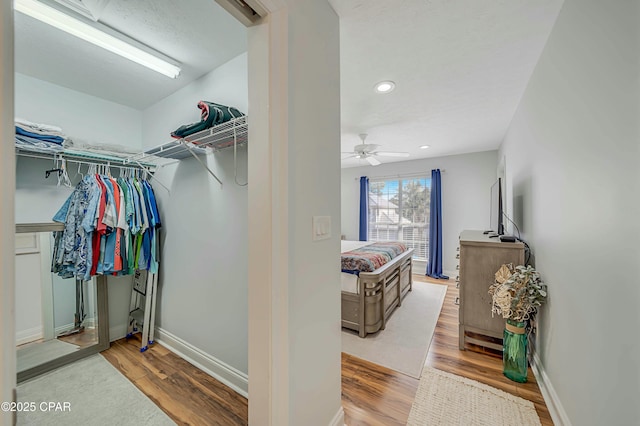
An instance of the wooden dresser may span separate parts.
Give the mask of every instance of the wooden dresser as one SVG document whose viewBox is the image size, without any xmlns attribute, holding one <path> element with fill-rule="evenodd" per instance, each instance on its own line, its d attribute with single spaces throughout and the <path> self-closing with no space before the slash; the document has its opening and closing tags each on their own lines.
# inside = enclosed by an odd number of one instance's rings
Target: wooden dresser
<svg viewBox="0 0 640 426">
<path fill-rule="evenodd" d="M 502 339 L 504 330 L 505 320 L 499 316 L 492 317 L 491 308 L 491 297 L 488 293 L 488 289 L 494 283 L 494 274 L 502 264 L 509 263 L 516 265 L 524 265 L 524 244 L 520 242 L 510 243 L 502 242 L 497 238 L 491 238 L 482 231 L 465 230 L 460 234 L 459 243 L 459 277 L 459 346 L 461 350 L 465 350 L 465 344 L 469 343 L 502 351 L 502 344 L 497 343 L 495 339 Z M 488 340 L 486 336 L 494 338 Z"/>
</svg>

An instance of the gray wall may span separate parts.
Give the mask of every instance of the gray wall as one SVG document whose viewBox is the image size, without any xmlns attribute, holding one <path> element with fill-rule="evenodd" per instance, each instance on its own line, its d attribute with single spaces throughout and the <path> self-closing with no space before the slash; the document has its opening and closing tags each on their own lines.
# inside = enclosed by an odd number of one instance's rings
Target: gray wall
<svg viewBox="0 0 640 426">
<path fill-rule="evenodd" d="M 162 221 L 162 248 L 157 319 L 156 325 L 192 346 L 246 374 L 248 370 L 247 279 L 247 227 L 248 223 L 247 188 L 234 184 L 233 149 L 227 149 L 206 158 L 209 166 L 223 182 L 222 188 L 195 159 L 187 159 L 161 169 L 155 174 L 158 180 L 171 188 L 171 194 L 155 184 Z M 144 111 L 144 138 L 146 146 L 158 145 L 171 140 L 169 133 L 181 125 L 198 121 L 200 110 L 195 106 L 199 100 L 207 100 L 236 107 L 246 114 L 248 105 L 247 54 L 242 54 Z M 238 148 L 238 182 L 247 182 L 247 148 Z"/>
<path fill-rule="evenodd" d="M 390 163 L 377 166 L 368 166 L 342 169 L 341 195 L 342 199 L 342 232 L 348 240 L 359 240 L 359 176 L 366 176 L 370 178 L 408 174 L 423 173 L 430 178 L 432 169 L 438 168 L 446 170 L 441 174 L 442 182 L 443 248 L 443 271 L 455 278 L 456 257 L 456 249 L 460 232 L 465 229 L 489 230 L 490 192 L 492 184 L 496 181 L 497 150 L 476 153 L 432 158 Z M 417 273 L 425 273 L 417 269 Z"/>
<path fill-rule="evenodd" d="M 549 287 L 549 299 L 540 316 L 537 349 L 548 384 L 555 393 L 560 415 L 574 425 L 639 424 L 640 371 L 637 332 L 639 321 L 638 245 L 640 209 L 638 205 L 640 190 L 638 120 L 639 82 L 638 57 L 638 2 L 626 1 L 566 0 L 505 138 L 500 154 L 505 156 L 508 188 L 507 205 L 534 251 L 536 266 Z"/>
</svg>

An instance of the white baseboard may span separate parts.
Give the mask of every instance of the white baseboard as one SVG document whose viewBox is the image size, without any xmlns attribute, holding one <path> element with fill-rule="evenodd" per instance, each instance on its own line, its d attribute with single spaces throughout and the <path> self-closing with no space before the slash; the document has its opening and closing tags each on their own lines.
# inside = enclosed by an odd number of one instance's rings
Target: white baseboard
<svg viewBox="0 0 640 426">
<path fill-rule="evenodd" d="M 427 263 L 426 261 L 417 260 L 413 260 L 413 267 L 412 265 L 413 274 L 420 275 L 426 275 L 426 271 Z M 458 274 L 458 271 L 453 271 L 443 270 L 443 274 L 447 276 L 451 279 L 455 279 Z"/>
<path fill-rule="evenodd" d="M 39 339 L 43 338 L 43 326 L 38 326 L 32 328 L 16 332 L 16 345 L 20 345 L 35 341 Z"/>
<path fill-rule="evenodd" d="M 157 326 L 155 335 L 155 339 L 160 344 L 195 366 L 231 388 L 239 394 L 248 399 L 248 376 L 244 373 L 192 345 L 169 332 Z"/>
<path fill-rule="evenodd" d="M 332 420 L 329 424 L 329 426 L 343 426 L 345 425 L 344 418 L 344 411 L 342 406 L 340 406 L 338 411 Z"/>
<path fill-rule="evenodd" d="M 560 426 L 571 426 L 570 420 L 559 399 L 557 394 L 554 389 L 549 378 L 546 373 L 539 357 L 537 353 L 533 353 L 532 364 L 531 366 L 546 405 L 555 425 Z"/>
<path fill-rule="evenodd" d="M 70 330 L 74 328 L 74 323 L 70 323 L 60 326 L 56 327 L 54 330 L 54 336 L 57 336 L 62 333 Z"/>
<path fill-rule="evenodd" d="M 127 323 L 119 325 L 110 327 L 109 330 L 109 341 L 112 342 L 119 339 L 126 337 L 127 331 Z"/>
<path fill-rule="evenodd" d="M 70 323 L 60 326 L 56 327 L 54 330 L 54 335 L 57 336 L 67 331 L 71 330 L 75 327 L 75 323 Z M 85 318 L 85 319 L 82 324 L 84 327 L 89 328 L 95 327 L 96 323 L 94 316 L 89 318 Z"/>
<path fill-rule="evenodd" d="M 416 260 L 412 260 L 412 268 L 413 274 L 421 275 L 425 275 L 426 271 L 427 262 L 426 261 Z"/>
</svg>

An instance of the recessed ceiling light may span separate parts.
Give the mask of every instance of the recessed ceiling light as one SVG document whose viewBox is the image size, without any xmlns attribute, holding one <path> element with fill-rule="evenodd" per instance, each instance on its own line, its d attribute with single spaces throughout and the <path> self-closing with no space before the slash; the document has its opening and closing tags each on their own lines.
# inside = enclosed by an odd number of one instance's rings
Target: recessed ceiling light
<svg viewBox="0 0 640 426">
<path fill-rule="evenodd" d="M 375 91 L 378 93 L 388 93 L 394 90 L 396 84 L 392 81 L 384 81 L 377 83 L 375 86 Z"/>
<path fill-rule="evenodd" d="M 431 147 L 428 145 L 423 145 L 419 147 L 421 148 L 419 149 L 427 149 Z"/>
</svg>

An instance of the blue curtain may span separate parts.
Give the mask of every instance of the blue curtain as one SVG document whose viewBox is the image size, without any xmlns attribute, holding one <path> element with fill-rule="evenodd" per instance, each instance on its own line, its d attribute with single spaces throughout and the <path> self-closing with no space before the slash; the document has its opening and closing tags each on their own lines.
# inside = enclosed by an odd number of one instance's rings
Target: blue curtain
<svg viewBox="0 0 640 426">
<path fill-rule="evenodd" d="M 441 174 L 439 169 L 432 170 L 431 181 L 430 216 L 429 243 L 429 259 L 427 265 L 426 275 L 439 279 L 448 279 L 449 277 L 442 274 L 442 223 L 441 200 Z"/>
<path fill-rule="evenodd" d="M 360 220 L 359 227 L 359 241 L 367 241 L 368 237 L 368 229 L 369 191 L 369 178 L 364 176 L 360 178 L 360 211 L 359 216 Z"/>
</svg>

